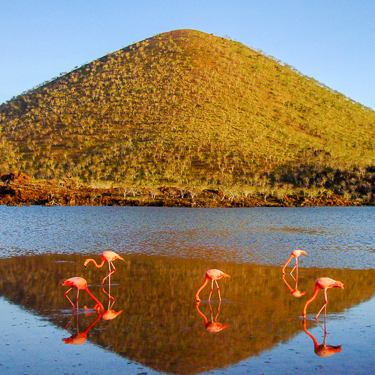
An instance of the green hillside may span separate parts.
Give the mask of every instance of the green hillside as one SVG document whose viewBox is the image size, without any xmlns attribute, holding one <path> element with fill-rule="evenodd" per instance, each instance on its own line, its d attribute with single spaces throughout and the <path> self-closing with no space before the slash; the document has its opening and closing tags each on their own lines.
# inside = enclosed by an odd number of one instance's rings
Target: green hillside
<svg viewBox="0 0 375 375">
<path fill-rule="evenodd" d="M 249 48 L 238 42 L 192 30 L 177 30 L 156 36 L 105 56 L 0 105 L 0 172 L 19 171 L 40 179 L 76 178 L 88 183 L 104 181 L 125 185 L 158 186 L 210 186 L 252 192 L 264 189 L 291 192 L 297 187 L 320 193 L 330 191 L 349 197 L 361 196 L 373 201 L 375 174 L 375 112 L 330 89 L 274 58 Z"/>
</svg>

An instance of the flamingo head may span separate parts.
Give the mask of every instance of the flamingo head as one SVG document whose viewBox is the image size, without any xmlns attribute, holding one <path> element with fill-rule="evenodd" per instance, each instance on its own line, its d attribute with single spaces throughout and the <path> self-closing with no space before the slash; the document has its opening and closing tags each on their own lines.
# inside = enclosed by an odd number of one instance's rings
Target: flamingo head
<svg viewBox="0 0 375 375">
<path fill-rule="evenodd" d="M 337 280 L 335 287 L 337 287 L 343 289 L 344 289 L 344 284 L 342 282 L 338 281 Z"/>
</svg>

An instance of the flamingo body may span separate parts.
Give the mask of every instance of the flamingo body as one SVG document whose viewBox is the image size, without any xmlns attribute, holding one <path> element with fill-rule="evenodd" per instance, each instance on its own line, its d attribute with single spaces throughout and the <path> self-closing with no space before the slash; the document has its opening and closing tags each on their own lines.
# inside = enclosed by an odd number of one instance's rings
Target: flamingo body
<svg viewBox="0 0 375 375">
<path fill-rule="evenodd" d="M 104 310 L 103 306 L 97 299 L 89 290 L 87 286 L 87 282 L 84 278 L 80 277 L 71 277 L 73 278 L 66 279 L 62 285 L 63 286 L 70 286 L 71 288 L 66 292 L 64 294 L 68 299 L 72 305 L 73 309 L 77 307 L 78 310 L 78 303 L 79 291 L 81 290 L 85 290 L 97 303 L 100 307 Z M 77 305 L 76 307 L 67 295 L 74 286 L 77 290 L 77 295 L 76 302 L 77 300 Z"/>
<path fill-rule="evenodd" d="M 344 289 L 344 285 L 342 282 L 334 280 L 330 278 L 326 277 L 321 277 L 323 278 L 318 278 L 315 282 L 315 290 L 313 295 L 306 303 L 304 307 L 303 314 L 304 319 L 306 317 L 306 313 L 307 307 L 316 297 L 319 291 L 320 290 L 324 290 L 325 299 L 325 303 L 318 313 L 315 318 L 317 320 L 320 314 L 324 307 L 328 304 L 327 291 L 328 289 L 332 288 L 337 287 L 341 289 Z"/>
<path fill-rule="evenodd" d="M 296 264 L 295 266 L 290 273 L 291 275 L 296 267 L 298 271 L 298 257 L 302 255 L 307 255 L 307 252 L 306 252 L 302 250 L 293 250 L 288 260 L 283 267 L 282 272 L 284 275 L 285 273 L 285 269 L 292 259 L 295 258 L 296 260 Z"/>
<path fill-rule="evenodd" d="M 220 301 L 221 301 L 220 290 L 219 285 L 218 287 L 217 280 L 218 280 L 225 277 L 230 277 L 229 275 L 220 270 L 215 269 L 211 269 L 205 272 L 205 280 L 203 284 L 199 289 L 197 292 L 195 297 L 198 302 L 200 302 L 199 294 L 201 290 L 205 287 L 208 282 L 208 279 L 212 281 L 211 285 L 211 289 L 209 298 L 209 302 L 212 294 L 213 288 L 213 282 L 215 281 L 217 288 L 219 296 Z"/>
<path fill-rule="evenodd" d="M 117 260 L 121 260 L 124 261 L 124 259 L 116 253 L 112 251 L 106 251 L 101 254 L 101 263 L 99 264 L 93 259 L 86 259 L 84 263 L 85 268 L 86 267 L 88 263 L 93 262 L 94 264 L 97 268 L 101 268 L 107 260 L 108 264 L 109 270 L 109 272 L 107 276 L 102 280 L 102 285 L 106 279 L 112 274 L 116 271 L 116 269 L 113 264 L 113 261 Z M 111 268 L 112 266 L 113 270 L 112 272 Z"/>
<path fill-rule="evenodd" d="M 63 286 L 67 286 L 76 287 L 77 289 L 84 290 L 86 287 L 87 289 L 87 282 L 84 278 L 80 277 L 73 277 L 63 281 L 65 282 L 61 285 Z"/>
</svg>

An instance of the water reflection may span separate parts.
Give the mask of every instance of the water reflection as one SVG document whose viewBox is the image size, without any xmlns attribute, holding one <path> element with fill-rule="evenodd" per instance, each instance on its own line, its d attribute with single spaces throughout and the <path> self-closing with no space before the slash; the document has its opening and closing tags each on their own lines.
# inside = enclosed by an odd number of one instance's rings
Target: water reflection
<svg viewBox="0 0 375 375">
<path fill-rule="evenodd" d="M 78 252 L 87 256 L 95 258 L 105 250 L 113 250 L 121 254 L 137 254 L 202 259 L 208 262 L 213 259 L 239 263 L 252 263 L 277 266 L 285 263 L 285 254 L 293 249 L 308 249 L 309 256 L 303 259 L 303 267 L 366 269 L 375 268 L 375 233 L 374 229 L 375 215 L 375 207 L 258 208 L 246 209 L 185 209 L 161 207 L 55 207 L 47 209 L 39 206 L 23 207 L 12 207 L 0 206 L 0 259 L 15 255 L 63 253 L 70 254 Z M 214 267 L 209 264 L 207 269 Z"/>
<path fill-rule="evenodd" d="M 109 296 L 108 297 L 108 305 L 106 310 L 99 310 L 100 307 L 96 305 L 94 309 L 100 313 L 103 320 L 112 320 L 119 316 L 123 311 L 124 310 L 115 311 L 113 308 L 114 305 L 116 301 L 116 299 L 105 291 L 104 290 L 104 288 L 101 289 Z"/>
<path fill-rule="evenodd" d="M 83 268 L 84 255 L 56 255 L 26 256 L 3 259 L 0 263 L 0 294 L 16 304 L 30 310 L 63 329 L 67 323 L 66 307 L 67 302 L 61 290 L 61 285 L 67 274 L 75 274 L 85 278 L 89 283 L 88 287 L 105 308 L 95 317 L 101 317 L 87 337 L 90 342 L 158 371 L 176 374 L 191 374 L 229 366 L 273 348 L 297 336 L 302 330 L 300 324 L 301 314 L 307 298 L 290 298 L 290 294 L 285 292 L 285 283 L 280 281 L 280 267 L 274 267 L 180 259 L 168 257 L 124 256 L 125 261 L 119 263 L 116 274 L 116 284 L 111 284 L 111 298 L 101 292 L 102 284 L 97 282 L 98 276 L 96 268 Z M 345 294 L 337 288 L 330 290 L 330 312 L 339 315 L 348 309 L 369 299 L 375 294 L 375 270 L 299 269 L 298 289 L 308 290 L 313 288 L 315 279 L 324 273 L 345 283 Z M 211 267 L 224 270 L 231 276 L 230 282 L 221 282 L 223 299 L 217 312 L 213 303 L 212 317 L 209 303 L 201 303 L 197 307 L 193 301 L 202 274 Z M 202 327 L 202 322 L 221 322 L 223 328 L 219 334 L 208 334 Z M 79 319 L 85 329 L 93 323 L 93 317 L 80 314 Z M 80 305 L 92 306 L 93 300 L 85 293 L 79 296 Z M 320 310 L 321 302 L 313 300 L 308 308 Z M 207 352 L 208 347 L 212 348 L 208 357 Z"/>
<path fill-rule="evenodd" d="M 66 343 L 64 344 L 80 345 L 86 342 L 87 337 L 88 333 L 93 326 L 98 322 L 101 316 L 100 314 L 95 313 L 95 315 L 97 315 L 96 319 L 94 320 L 84 332 L 79 332 L 79 314 L 74 314 L 73 312 L 73 315 L 69 322 L 65 328 L 71 335 L 71 337 L 61 339 Z M 72 324 L 70 323 L 73 321 L 76 320 L 76 333 L 72 333 L 74 332 L 68 330 L 68 326 Z"/>
<path fill-rule="evenodd" d="M 219 304 L 215 318 L 213 318 L 213 312 L 212 307 L 210 301 L 209 303 L 211 319 L 209 322 L 206 316 L 199 308 L 200 302 L 197 302 L 195 305 L 198 313 L 203 317 L 206 330 L 211 333 L 217 333 L 229 327 L 228 325 L 224 325 L 218 322 L 217 321 L 220 311 L 221 302 L 220 300 Z"/>
<path fill-rule="evenodd" d="M 327 333 L 326 329 L 324 328 L 324 337 L 323 344 L 319 345 L 316 339 L 312 334 L 307 331 L 306 326 L 306 321 L 304 318 L 303 323 L 303 327 L 304 331 L 307 335 L 311 337 L 314 343 L 314 351 L 316 355 L 323 357 L 327 357 L 340 352 L 342 350 L 342 346 L 341 345 L 335 346 L 326 345 Z M 325 327 L 326 327 L 326 318 L 324 322 Z"/>
<path fill-rule="evenodd" d="M 295 283 L 295 287 L 293 288 L 290 286 L 286 280 L 286 278 L 285 274 L 282 275 L 282 279 L 289 290 L 293 297 L 299 298 L 305 295 L 306 293 L 299 290 L 298 289 L 298 270 L 297 272 L 297 276 L 295 279 L 293 275 L 290 275 L 294 281 Z"/>
</svg>

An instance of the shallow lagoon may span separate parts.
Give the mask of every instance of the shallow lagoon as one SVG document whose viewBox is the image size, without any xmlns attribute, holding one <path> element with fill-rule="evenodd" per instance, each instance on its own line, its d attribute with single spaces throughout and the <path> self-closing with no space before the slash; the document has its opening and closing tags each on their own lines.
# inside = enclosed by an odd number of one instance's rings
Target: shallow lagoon
<svg viewBox="0 0 375 375">
<path fill-rule="evenodd" d="M 47 373 L 51 368 L 56 373 L 80 374 L 153 373 L 185 374 L 208 373 L 240 374 L 245 373 L 369 373 L 374 369 L 375 323 L 375 309 L 374 208 L 232 209 L 197 209 L 105 207 L 8 207 L 0 206 L 0 303 L 4 314 L 0 360 L 0 373 Z M 340 351 L 328 357 L 319 357 L 314 350 L 314 336 L 319 346 L 324 341 L 324 332 L 313 318 L 323 303 L 323 295 L 310 305 L 305 330 L 302 324 L 301 314 L 304 303 L 313 292 L 315 278 L 326 276 L 345 282 L 345 290 L 329 290 L 328 295 L 326 345 L 341 346 Z M 74 317 L 60 283 L 71 276 L 82 276 L 88 280 L 90 289 L 108 309 L 121 313 L 112 320 L 105 320 L 90 309 L 82 309 Z M 112 277 L 111 293 L 117 300 L 111 307 L 99 284 L 108 269 L 83 268 L 86 257 L 97 257 L 104 250 L 113 250 L 124 256 L 126 262 L 116 262 L 117 271 Z M 233 277 L 219 281 L 223 300 L 219 305 L 215 289 L 211 303 L 207 302 L 209 286 L 201 292 L 202 304 L 195 305 L 194 294 L 203 281 L 207 268 L 220 268 Z M 289 292 L 297 286 L 291 275 L 281 278 L 281 268 L 291 250 L 303 248 L 310 254 L 300 259 L 298 289 L 307 293 L 299 299 Z M 78 332 L 87 334 L 82 345 L 68 345 L 62 340 L 74 337 Z M 220 332 L 210 333 L 211 321 L 222 324 Z M 80 296 L 80 305 L 94 306 L 83 292 Z"/>
</svg>

